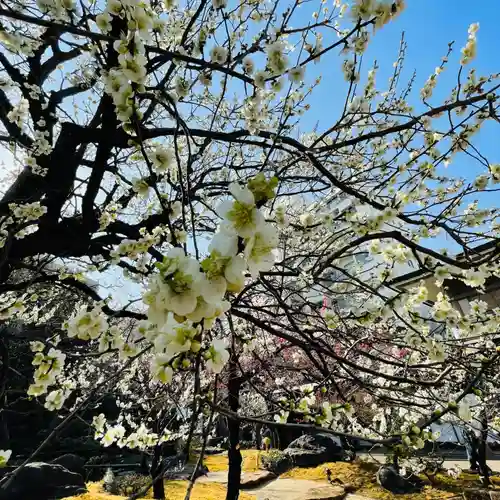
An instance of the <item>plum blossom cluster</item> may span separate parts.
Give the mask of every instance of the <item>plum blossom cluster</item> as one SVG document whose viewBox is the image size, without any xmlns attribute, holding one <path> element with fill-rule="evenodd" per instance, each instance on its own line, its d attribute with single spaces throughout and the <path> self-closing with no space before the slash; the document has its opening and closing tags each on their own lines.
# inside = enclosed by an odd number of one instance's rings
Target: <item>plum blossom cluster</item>
<svg viewBox="0 0 500 500">
<path fill-rule="evenodd" d="M 321 402 L 321 396 L 327 394 L 327 387 L 318 387 L 313 384 L 306 384 L 291 390 L 298 395 L 295 397 L 281 397 L 278 402 L 281 408 L 279 412 L 274 415 L 274 421 L 281 423 L 287 423 L 290 413 L 300 414 L 304 421 L 313 423 L 318 426 L 326 427 L 335 430 L 342 431 L 343 420 L 352 418 L 353 412 L 353 408 L 351 404 L 347 402 L 343 403 L 333 403 L 327 400 Z"/>
<path fill-rule="evenodd" d="M 47 14 L 56 21 L 62 21 L 69 20 L 70 13 L 74 13 L 76 6 L 75 2 L 72 0 L 39 0 L 37 4 L 39 8 L 42 12 Z"/>
<path fill-rule="evenodd" d="M 154 344 L 157 355 L 152 362 L 152 369 L 158 379 L 169 383 L 176 368 L 188 367 L 190 363 L 190 352 L 195 354 L 202 348 L 202 328 L 210 329 L 216 319 L 224 314 L 229 308 L 229 303 L 225 298 L 227 293 L 236 293 L 243 288 L 247 270 L 254 279 L 260 272 L 270 270 L 274 264 L 276 247 L 278 242 L 276 231 L 265 219 L 260 207 L 274 197 L 274 190 L 277 184 L 277 178 L 268 179 L 261 173 L 248 181 L 247 186 L 243 187 L 234 182 L 229 188 L 233 200 L 224 201 L 218 209 L 223 221 L 208 247 L 209 255 L 200 262 L 186 254 L 182 248 L 174 247 L 169 251 L 162 262 L 157 264 L 158 272 L 150 281 L 148 290 L 142 298 L 148 307 L 148 319 L 155 327 L 149 338 Z M 229 356 L 224 342 L 215 338 L 204 352 L 207 369 L 217 373 L 221 371 Z"/>
<path fill-rule="evenodd" d="M 402 0 L 352 0 L 351 16 L 356 28 L 344 30 L 340 20 L 347 6 L 335 1 L 339 19 L 327 18 L 313 27 L 289 29 L 286 15 L 280 30 L 266 2 L 243 2 L 237 12 L 226 8 L 227 0 L 203 1 L 193 18 L 194 10 L 179 8 L 176 1 L 107 0 L 92 7 L 90 19 L 105 36 L 92 33 L 81 54 L 56 66 L 68 69 L 73 88 L 52 79 L 48 88 L 41 84 L 20 84 L 22 98 L 6 108 L 8 127 L 16 127 L 30 139 L 24 165 L 40 176 L 57 163 L 38 157 L 52 153 L 52 134 L 60 144 L 67 138 L 56 115 L 69 106 L 58 106 L 53 117 L 28 123 L 48 93 L 53 101 L 84 86 L 90 97 L 74 99 L 75 111 L 97 115 L 80 150 L 82 161 L 71 165 L 78 175 L 59 215 L 58 228 L 85 226 L 85 243 L 91 241 L 93 271 L 121 265 L 128 281 L 136 281 L 137 301 L 118 312 L 135 317 L 143 314 L 138 303 L 142 297 L 147 319 L 138 325 L 110 316 L 102 303 L 80 307 L 64 325 L 68 338 L 87 341 L 101 355 L 94 358 L 134 372 L 122 391 L 129 399 L 117 406 L 126 411 L 145 371 L 159 400 L 201 366 L 201 383 L 208 387 L 240 347 L 251 377 L 256 367 L 274 368 L 267 346 L 276 346 L 301 383 L 323 380 L 305 354 L 318 359 L 340 384 L 353 385 L 373 415 L 373 427 L 355 416 L 355 398 L 328 397 L 327 380 L 288 391 L 290 372 L 279 379 L 288 396 L 273 402 L 274 419 L 282 424 L 297 412 L 305 422 L 343 432 L 347 427 L 362 437 L 400 436 L 404 450 L 420 450 L 436 434 L 418 423 L 427 412 L 430 391 L 440 410 L 469 424 L 484 400 L 449 390 L 448 370 L 457 378 L 457 359 L 470 363 L 469 375 L 496 354 L 499 309 L 491 309 L 483 299 L 471 301 L 469 314 L 459 312 L 444 291 L 432 306 L 426 306 L 433 291 L 422 282 L 409 291 L 389 293 L 385 287 L 400 266 L 413 260 L 441 286 L 453 278 L 482 293 L 493 276 L 499 276 L 498 264 L 453 267 L 416 250 L 445 227 L 474 240 L 463 227 L 475 227 L 478 233 L 490 222 L 493 234 L 495 211 L 479 208 L 476 192 L 495 189 L 500 181 L 500 164 L 489 164 L 466 188 L 465 181 L 442 176 L 455 154 L 467 149 L 484 121 L 498 113 L 494 94 L 486 99 L 481 95 L 495 77 L 476 77 L 472 70 L 443 106 L 449 116 L 468 114 L 474 122 L 446 129 L 438 108 L 426 107 L 421 115 L 407 103 L 400 70 L 405 50 L 403 43 L 387 92 L 379 92 L 375 86 L 376 65 L 369 71 L 365 88 L 351 84 L 341 119 L 324 132 L 318 131 L 296 140 L 294 118 L 308 108 L 302 104 L 312 88 L 305 90 L 306 64 L 326 59 L 330 50 L 320 28 L 335 28 L 344 60 L 343 77 L 352 84 L 361 80 L 362 57 L 371 35 L 405 7 Z M 30 386 L 30 396 L 45 395 L 45 406 L 52 411 L 63 407 L 74 386 L 63 379 L 64 353 L 35 343 L 35 382 Z M 152 432 L 147 422 L 136 425 L 126 415 L 108 423 L 102 414 L 94 419 L 96 437 L 105 446 L 146 448 L 168 439 L 169 433 Z M 29 235 L 28 225 L 44 217 L 52 193 L 41 194 L 42 201 L 11 206 L 10 221 L 1 227 L 0 246 L 11 236 L 10 223 L 21 227 L 15 237 Z M 92 204 L 96 223 L 87 225 L 86 174 L 95 152 L 110 151 L 102 184 Z M 14 68 L 26 71 L 37 63 L 17 63 L 35 45 L 26 37 L 2 30 L 0 40 L 8 57 L 16 57 Z M 76 23 L 82 33 L 74 0 L 41 0 L 36 3 L 43 16 Z M 70 57 L 85 36 L 75 36 L 69 52 L 59 52 L 57 32 L 47 54 L 41 53 L 49 68 L 54 59 Z M 265 20 L 250 44 L 244 43 L 237 19 Z M 470 25 L 468 42 L 462 51 L 462 65 L 475 58 L 477 25 Z M 26 297 L 6 302 L 0 318 L 9 319 L 27 308 Z M 357 264 L 349 266 L 340 254 L 364 254 L 367 249 L 372 267 L 367 273 Z M 233 294 L 242 294 L 234 306 L 234 317 L 248 304 L 248 332 L 232 317 L 227 321 Z M 445 63 L 437 67 L 420 92 L 425 101 L 432 96 Z M 338 189 L 354 201 L 346 211 L 328 205 L 343 202 L 330 186 L 345 185 Z M 317 314 L 315 294 L 339 294 Z M 278 180 L 253 172 L 280 172 L 279 196 L 282 204 L 274 208 Z M 214 201 L 229 182 L 229 198 L 216 209 Z M 299 339 L 311 350 L 297 349 L 289 356 L 287 344 Z M 199 233 L 212 237 L 209 245 L 193 250 Z M 130 181 L 123 176 L 133 167 L 149 169 Z M 282 244 L 281 271 L 272 272 L 278 246 Z M 400 397 L 412 410 L 399 411 L 389 406 Z M 237 338 L 230 346 L 225 337 L 234 320 Z M 54 255 L 65 259 L 81 258 L 58 247 Z M 225 41 L 218 24 L 236 26 Z M 190 382 L 182 399 L 191 403 L 194 388 Z M 141 356 L 147 369 L 130 368 Z M 212 214 L 222 217 L 214 235 Z M 276 334 L 259 332 L 259 321 Z M 236 90 L 234 102 L 227 98 L 227 89 Z M 464 93 L 474 106 L 460 105 Z M 77 380 L 82 388 L 90 388 L 90 380 Z M 238 84 L 245 87 L 244 99 L 238 97 Z M 142 143 L 158 136 L 161 144 Z M 73 121 L 87 127 L 81 114 Z M 131 136 L 127 145 L 121 127 Z M 392 233 L 373 240 L 374 233 Z"/>
<path fill-rule="evenodd" d="M 244 274 L 247 269 L 254 278 L 259 272 L 271 269 L 274 263 L 277 240 L 276 232 L 271 225 L 265 222 L 265 218 L 258 207 L 273 197 L 277 180 L 269 180 L 259 175 L 249 181 L 246 188 L 234 183 L 229 188 L 234 200 L 222 203 L 218 210 L 223 219 L 218 232 L 214 236 L 209 246 L 209 255 L 201 263 L 189 256 L 181 248 L 172 248 L 167 254 L 162 262 L 157 264 L 158 272 L 150 281 L 149 289 L 144 296 L 144 301 L 148 306 L 148 319 L 159 328 L 166 324 L 170 312 L 178 319 L 187 319 L 194 322 L 214 318 L 216 310 L 225 310 L 224 299 L 226 292 L 238 292 L 243 287 L 245 278 Z"/>
<path fill-rule="evenodd" d="M 45 353 L 46 345 L 38 340 L 30 344 L 31 349 L 35 354 L 32 363 L 36 368 L 33 377 L 33 382 L 29 387 L 27 393 L 30 396 L 38 397 L 46 394 L 44 406 L 50 411 L 60 410 L 74 388 L 74 384 L 63 375 L 66 356 L 63 352 L 52 347 Z M 52 386 L 58 386 L 56 389 Z"/>
<path fill-rule="evenodd" d="M 479 29 L 479 23 L 474 23 L 469 26 L 468 33 L 468 39 L 466 45 L 462 48 L 461 52 L 462 52 L 461 64 L 465 65 L 475 58 L 477 49 L 477 42 L 476 35 Z"/>
<path fill-rule="evenodd" d="M 116 424 L 112 424 L 107 421 L 103 413 L 93 417 L 92 426 L 95 432 L 94 436 L 105 448 L 115 444 L 120 448 L 126 447 L 132 449 L 136 449 L 143 450 L 168 441 L 172 436 L 170 432 L 166 430 L 160 435 L 152 431 L 143 423 L 137 424 L 129 417 L 120 416 Z"/>
<path fill-rule="evenodd" d="M 89 311 L 87 310 L 87 306 L 81 306 L 80 308 L 68 321 L 63 324 L 63 327 L 66 331 L 69 338 L 77 338 L 83 340 L 94 340 L 99 338 L 108 328 L 108 323 L 106 317 L 102 311 L 102 305 L 98 304 Z"/>
<path fill-rule="evenodd" d="M 396 0 L 395 2 L 384 0 L 356 0 L 353 4 L 351 10 L 351 15 L 355 18 L 359 18 L 366 21 L 371 19 L 375 19 L 375 24 L 377 28 L 381 27 L 399 14 L 404 9 L 405 5 L 404 0 Z"/>
<path fill-rule="evenodd" d="M 132 117 L 140 118 L 141 113 L 135 102 L 135 93 L 144 91 L 144 85 L 146 81 L 146 70 L 145 41 L 151 40 L 153 33 L 161 31 L 163 26 L 162 22 L 145 3 L 136 1 L 128 2 L 123 2 L 116 0 L 108 0 L 105 11 L 96 16 L 96 23 L 103 33 L 111 32 L 113 22 L 127 25 L 128 31 L 122 30 L 121 39 L 113 43 L 113 49 L 118 53 L 118 65 L 110 69 L 104 77 L 105 90 L 112 98 L 115 106 L 116 116 L 119 121 L 124 124 L 129 124 Z"/>
</svg>

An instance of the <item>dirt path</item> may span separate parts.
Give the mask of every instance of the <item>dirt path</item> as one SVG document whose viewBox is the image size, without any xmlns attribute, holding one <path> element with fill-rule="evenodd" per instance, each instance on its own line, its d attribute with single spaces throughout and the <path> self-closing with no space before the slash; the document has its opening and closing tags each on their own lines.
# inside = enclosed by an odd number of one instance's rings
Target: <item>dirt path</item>
<svg viewBox="0 0 500 500">
<path fill-rule="evenodd" d="M 344 497 L 344 489 L 330 485 L 326 481 L 324 482 L 301 479 L 283 478 L 279 478 L 267 484 L 253 490 L 247 490 L 248 493 L 255 494 L 258 500 L 302 500 L 305 498 L 315 498 L 316 494 L 318 498 L 335 498 L 336 495 L 340 499 Z"/>
<path fill-rule="evenodd" d="M 334 499 L 337 496 L 340 500 L 344 495 L 344 489 L 336 486 L 332 486 L 325 481 L 315 481 L 302 479 L 284 478 L 278 478 L 254 489 L 245 489 L 247 493 L 256 495 L 257 500 L 302 500 L 305 498 L 315 498 L 315 494 L 319 498 L 330 498 Z M 224 484 L 227 482 L 227 470 L 220 472 L 213 472 L 204 477 L 200 477 L 196 482 L 214 482 Z"/>
</svg>

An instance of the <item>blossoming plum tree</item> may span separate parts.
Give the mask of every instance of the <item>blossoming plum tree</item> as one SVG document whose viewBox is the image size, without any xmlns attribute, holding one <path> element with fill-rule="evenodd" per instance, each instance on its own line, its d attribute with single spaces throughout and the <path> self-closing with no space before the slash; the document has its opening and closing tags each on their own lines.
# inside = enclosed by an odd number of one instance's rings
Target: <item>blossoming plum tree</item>
<svg viewBox="0 0 500 500">
<path fill-rule="evenodd" d="M 240 389 L 265 395 L 275 417 L 264 423 L 353 435 L 393 446 L 400 458 L 436 438 L 428 426 L 441 418 L 472 419 L 470 395 L 485 399 L 498 387 L 490 375 L 500 361 L 495 342 L 500 314 L 478 300 L 467 317 L 454 309 L 444 290 L 428 314 L 422 312 L 429 293 L 425 283 L 407 291 L 394 288 L 393 279 L 408 261 L 443 285 L 454 279 L 481 292 L 500 276 L 497 207 L 483 208 L 482 195 L 498 191 L 500 164 L 482 155 L 474 142 L 483 127 L 494 127 L 498 121 L 499 74 L 479 75 L 469 67 L 476 54 L 479 24 L 471 24 L 460 58 L 454 63 L 453 44 L 415 98 L 414 83 L 400 84 L 406 46 L 403 39 L 391 79 L 383 91 L 376 82 L 378 64 L 366 68 L 362 57 L 370 40 L 405 9 L 403 0 L 335 0 L 332 7 L 320 2 L 311 22 L 299 14 L 300 0 L 270 2 L 221 0 L 145 1 L 5 0 L 0 7 L 0 122 L 17 170 L 0 201 L 0 309 L 4 322 L 22 318 L 33 283 L 49 282 L 54 288 L 75 287 L 92 301 L 67 318 L 62 327 L 67 337 L 88 342 L 97 359 L 113 360 L 114 368 L 94 386 L 79 387 L 66 368 L 68 354 L 50 339 L 33 346 L 35 372 L 29 393 L 54 410 L 68 411 L 61 427 L 110 383 L 125 384 L 141 360 L 147 360 L 156 384 L 175 384 L 178 378 L 188 378 L 190 420 L 185 432 L 190 444 L 201 415 L 210 414 L 202 434 L 208 434 L 214 412 L 225 413 L 233 423 L 230 456 L 239 469 L 238 425 L 241 420 L 263 423 L 259 415 L 238 414 Z M 304 131 L 300 119 L 311 111 L 310 96 L 323 81 L 313 75 L 323 63 L 332 67 L 340 51 L 337 66 L 346 83 L 341 113 L 326 126 Z M 93 424 L 104 445 L 156 446 L 168 429 L 159 432 L 125 417 L 117 424 L 98 417 Z M 457 84 L 442 102 L 432 98 L 441 73 L 458 66 Z M 473 172 L 465 179 L 446 167 L 466 156 Z M 276 397 L 276 375 L 293 378 L 296 389 Z M 450 237 L 463 256 L 435 249 L 441 236 Z M 228 498 L 238 498 L 239 474 L 229 474 Z M 14 283 L 11 276 L 27 267 L 34 273 L 28 282 Z M 287 422 L 290 411 L 303 415 L 301 424 Z M 219 376 L 227 386 L 227 394 L 217 396 Z M 45 265 L 51 260 L 62 266 L 56 274 Z M 99 281 L 100 288 L 89 286 L 86 276 Z M 324 296 L 330 305 L 319 309 Z M 267 384 L 254 383 L 261 375 Z M 368 265 L 358 263 L 368 254 Z M 77 391 L 76 403 L 68 400 Z"/>
</svg>

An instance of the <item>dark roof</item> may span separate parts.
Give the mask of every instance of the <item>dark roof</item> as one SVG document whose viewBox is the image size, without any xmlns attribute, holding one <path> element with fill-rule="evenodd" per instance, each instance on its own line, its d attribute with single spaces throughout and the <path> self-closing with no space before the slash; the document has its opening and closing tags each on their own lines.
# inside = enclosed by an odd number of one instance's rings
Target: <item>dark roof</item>
<svg viewBox="0 0 500 500">
<path fill-rule="evenodd" d="M 388 285 L 393 285 L 410 282 L 414 281 L 418 279 L 423 279 L 431 275 L 430 271 L 419 269 L 406 274 L 405 274 L 395 278 L 388 282 Z M 467 254 L 464 252 L 459 253 L 454 257 L 458 260 L 462 260 L 468 255 L 475 254 L 479 255 L 490 249 L 498 248 L 500 251 L 500 238 L 495 240 L 489 241 L 471 249 Z"/>
<path fill-rule="evenodd" d="M 419 269 L 406 274 L 405 274 L 395 278 L 388 282 L 389 285 L 415 281 L 417 279 L 422 279 L 432 274 L 428 270 Z"/>
</svg>

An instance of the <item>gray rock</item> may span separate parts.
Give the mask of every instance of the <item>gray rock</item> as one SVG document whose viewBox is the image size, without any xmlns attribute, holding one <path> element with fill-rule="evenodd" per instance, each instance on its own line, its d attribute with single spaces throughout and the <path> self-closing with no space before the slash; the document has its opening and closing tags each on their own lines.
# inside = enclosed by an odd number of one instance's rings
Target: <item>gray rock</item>
<svg viewBox="0 0 500 500">
<path fill-rule="evenodd" d="M 86 461 L 81 457 L 77 455 L 73 454 L 65 454 L 51 461 L 52 464 L 56 464 L 62 466 L 71 472 L 79 474 L 85 477 L 85 471 L 84 466 Z"/>
<path fill-rule="evenodd" d="M 318 433 L 314 434 L 305 434 L 291 442 L 288 448 L 293 448 L 307 450 L 317 450 L 324 448 L 329 455 L 333 458 L 339 456 L 340 458 L 343 454 L 343 449 L 339 437 L 324 433 Z"/>
<path fill-rule="evenodd" d="M 5 489 L 0 490 L 0 500 L 39 500 L 46 499 L 54 500 L 70 496 L 81 494 L 86 492 L 86 488 L 84 480 L 82 476 L 68 470 L 62 466 L 57 464 L 50 464 L 42 462 L 33 462 L 25 466 L 15 477 L 12 483 Z"/>
<path fill-rule="evenodd" d="M 164 475 L 165 478 L 171 480 L 189 480 L 194 471 L 196 464 L 187 463 L 183 465 L 181 464 L 174 465 L 167 470 Z M 209 471 L 205 465 L 200 465 L 197 471 L 196 478 L 206 475 Z"/>
<path fill-rule="evenodd" d="M 342 500 L 346 497 L 346 493 L 344 489 L 340 486 L 319 486 L 321 487 L 311 489 L 303 496 L 303 500 Z"/>
<path fill-rule="evenodd" d="M 294 466 L 303 467 L 307 467 L 319 465 L 326 462 L 333 461 L 339 461 L 344 459 L 345 455 L 339 439 L 331 435 L 323 433 L 305 434 L 291 442 L 285 452 L 290 458 Z"/>
<path fill-rule="evenodd" d="M 209 437 L 207 441 L 207 446 L 211 447 L 215 447 L 220 446 L 225 439 L 223 436 L 219 436 L 217 437 Z"/>
<path fill-rule="evenodd" d="M 320 448 L 313 450 L 307 450 L 295 448 L 288 448 L 284 451 L 286 455 L 290 460 L 294 467 L 313 467 L 324 463 L 330 461 L 329 455 L 324 448 Z"/>
<path fill-rule="evenodd" d="M 418 492 L 422 489 L 423 485 L 422 481 L 418 478 L 415 477 L 410 480 L 400 475 L 394 466 L 384 466 L 379 467 L 376 476 L 378 484 L 389 491 L 396 494 L 405 494 Z"/>
<path fill-rule="evenodd" d="M 243 490 L 248 489 L 252 489 L 263 485 L 277 478 L 277 475 L 270 471 L 262 470 L 261 471 L 251 472 L 242 472 L 241 477 L 240 488 Z"/>
</svg>

